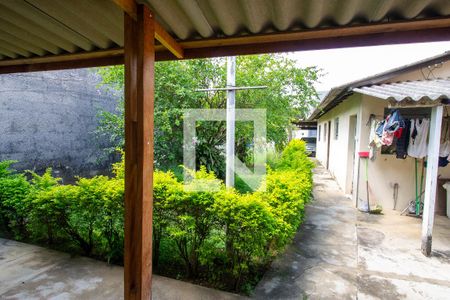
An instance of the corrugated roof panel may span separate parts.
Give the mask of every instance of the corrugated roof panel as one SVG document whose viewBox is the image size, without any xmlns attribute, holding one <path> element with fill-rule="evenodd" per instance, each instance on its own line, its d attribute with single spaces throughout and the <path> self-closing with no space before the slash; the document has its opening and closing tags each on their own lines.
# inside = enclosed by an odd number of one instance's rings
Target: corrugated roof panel
<svg viewBox="0 0 450 300">
<path fill-rule="evenodd" d="M 0 40 L 4 41 L 15 47 L 17 47 L 26 51 L 40 56 L 44 55 L 48 52 L 47 51 L 41 48 L 37 47 L 31 43 L 23 39 L 17 37 L 1 30 L 0 31 Z"/>
<path fill-rule="evenodd" d="M 98 11 L 92 11 L 86 14 L 79 14 L 83 7 L 76 1 L 64 1 L 42 0 L 25 0 L 29 3 L 49 16 L 77 32 L 88 39 L 100 49 L 106 49 L 112 46 L 113 42 L 101 28 L 104 27 L 98 20 L 103 18 L 101 13 Z M 83 13 L 87 13 L 86 9 Z"/>
<path fill-rule="evenodd" d="M 193 26 L 198 33 L 203 37 L 209 37 L 213 36 L 214 32 L 212 26 L 206 17 L 201 8 L 198 2 L 195 2 L 191 4 L 187 1 L 183 0 L 178 0 L 177 2 L 178 4 L 192 23 Z"/>
<path fill-rule="evenodd" d="M 4 47 L 5 45 L 5 43 L 0 40 L 0 54 L 4 57 L 12 58 L 13 59 L 18 57 L 18 54 L 16 52 L 8 50 L 8 49 Z"/>
<path fill-rule="evenodd" d="M 409 81 L 394 83 L 376 85 L 366 86 L 358 88 L 354 88 L 352 91 L 393 102 L 424 103 L 433 102 L 444 99 L 450 99 L 450 79 L 432 79 L 434 80 Z"/>
<path fill-rule="evenodd" d="M 378 22 L 390 22 L 414 19 L 448 17 L 450 13 L 450 0 L 262 0 L 136 0 L 149 6 L 162 26 L 179 41 L 188 41 L 211 38 L 221 38 L 270 33 L 299 31 L 310 29 L 345 26 Z M 3 56 L 14 57 L 32 57 L 116 48 L 123 46 L 123 11 L 112 0 L 66 0 L 62 1 L 48 0 L 0 0 L 0 29 L 3 33 L 1 47 Z M 12 40 L 9 35 L 13 35 L 17 40 Z"/>
<path fill-rule="evenodd" d="M 5 40 L 0 38 L 0 44 L 2 47 L 3 48 L 11 53 L 25 57 L 30 57 L 32 54 L 28 51 Z M 8 53 L 3 53 L 9 56 L 12 56 Z"/>
<path fill-rule="evenodd" d="M 42 32 L 42 38 L 48 38 L 48 36 L 56 36 L 56 39 L 65 41 L 65 46 L 73 49 L 72 51 L 68 50 L 70 53 L 74 52 L 79 48 L 88 51 L 92 50 L 94 46 L 88 39 L 56 20 L 50 17 L 40 10 L 35 8 L 31 5 L 24 1 L 10 1 L 1 3 L 2 5 L 7 7 L 7 9 L 16 13 L 14 16 L 17 20 L 16 25 L 23 24 L 28 31 L 31 32 L 41 26 L 46 31 Z M 4 6 L 0 8 L 5 14 L 9 14 L 9 11 L 4 10 Z M 2 18 L 4 17 L 2 13 Z M 70 47 L 67 43 L 71 45 Z"/>
<path fill-rule="evenodd" d="M 279 0 L 273 1 L 251 0 L 177 0 L 168 0 L 164 1 L 156 0 L 141 0 L 146 3 L 169 25 L 168 31 L 174 33 L 180 40 L 193 39 L 211 36 L 211 28 L 217 36 L 233 36 L 241 34 L 263 33 L 288 30 L 309 29 L 330 26 L 341 26 L 378 21 L 409 19 L 419 17 L 428 17 L 448 15 L 450 8 L 450 1 L 434 0 L 329 0 Z"/>
</svg>

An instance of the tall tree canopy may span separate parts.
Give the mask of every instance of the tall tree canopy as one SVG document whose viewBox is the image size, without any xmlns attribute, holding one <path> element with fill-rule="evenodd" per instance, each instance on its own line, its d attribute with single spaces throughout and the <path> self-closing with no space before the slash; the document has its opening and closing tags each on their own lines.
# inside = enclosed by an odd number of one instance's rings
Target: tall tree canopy
<svg viewBox="0 0 450 300">
<path fill-rule="evenodd" d="M 197 89 L 226 86 L 226 59 L 222 58 L 209 59 L 163 62 L 155 63 L 155 163 L 158 168 L 165 169 L 182 164 L 183 160 L 183 110 L 189 108 L 226 108 L 226 92 L 196 92 Z M 257 56 L 237 56 L 236 77 L 236 86 L 265 85 L 267 89 L 255 90 L 242 90 L 236 92 L 236 108 L 265 108 L 267 113 L 267 140 L 282 148 L 287 141 L 287 130 L 294 118 L 303 117 L 317 101 L 317 95 L 312 83 L 318 79 L 318 71 L 315 67 L 307 68 L 298 68 L 294 60 L 281 55 L 261 55 Z M 224 172 L 224 159 L 223 152 L 226 134 L 225 122 L 197 122 L 196 156 L 198 165 L 202 164 L 222 177 Z M 123 97 L 119 102 L 116 114 L 101 111 L 100 118 L 99 134 L 107 135 L 115 146 L 123 147 L 124 142 Z M 247 159 L 248 148 L 252 143 L 253 131 L 251 122 L 236 122 L 236 153 L 243 160 Z M 103 84 L 119 91 L 123 90 L 124 82 L 124 66 L 103 67 L 98 70 L 103 79 Z"/>
</svg>

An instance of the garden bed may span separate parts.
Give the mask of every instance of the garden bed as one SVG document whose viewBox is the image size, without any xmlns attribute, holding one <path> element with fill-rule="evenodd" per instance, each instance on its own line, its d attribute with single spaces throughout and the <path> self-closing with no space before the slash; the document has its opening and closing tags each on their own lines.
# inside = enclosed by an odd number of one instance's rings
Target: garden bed
<svg viewBox="0 0 450 300">
<path fill-rule="evenodd" d="M 307 156 L 304 142 L 293 139 L 285 149 L 280 158 L 269 171 L 259 190 L 251 193 L 241 193 L 233 189 L 226 189 L 222 182 L 218 191 L 202 192 L 186 191 L 181 183 L 172 172 L 154 171 L 153 248 L 153 266 L 155 273 L 235 292 L 249 293 L 253 288 L 275 256 L 282 251 L 292 239 L 304 218 L 304 205 L 311 198 L 313 164 Z M 11 161 L 0 162 L 0 233 L 5 237 L 46 246 L 119 264 L 123 263 L 124 213 L 124 176 L 123 161 L 114 166 L 114 177 L 97 176 L 89 179 L 81 178 L 73 185 L 62 185 L 57 178 L 52 177 L 50 168 L 42 176 L 31 172 L 18 173 L 11 169 Z M 201 179 L 217 179 L 213 173 L 202 168 L 194 174 Z"/>
</svg>

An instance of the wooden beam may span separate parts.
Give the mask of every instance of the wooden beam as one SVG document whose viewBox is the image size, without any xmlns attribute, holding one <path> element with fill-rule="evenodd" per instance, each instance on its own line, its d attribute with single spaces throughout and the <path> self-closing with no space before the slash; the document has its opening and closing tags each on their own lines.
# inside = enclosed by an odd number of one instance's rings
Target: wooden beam
<svg viewBox="0 0 450 300">
<path fill-rule="evenodd" d="M 183 49 L 172 36 L 168 33 L 166 31 L 159 23 L 155 22 L 155 38 L 166 48 L 174 55 L 178 58 L 180 59 L 184 58 L 184 53 Z"/>
<path fill-rule="evenodd" d="M 432 234 L 434 221 L 436 192 L 437 188 L 437 183 L 439 155 L 441 133 L 441 129 L 443 113 L 443 105 L 432 107 L 430 122 L 430 132 L 428 148 L 427 164 L 425 188 L 424 203 L 424 208 L 422 216 L 422 238 L 421 245 L 422 253 L 426 256 L 430 256 L 432 248 Z"/>
<path fill-rule="evenodd" d="M 382 33 L 397 32 L 401 32 L 430 29 L 446 28 L 450 28 L 450 17 L 442 18 L 419 20 L 413 20 L 392 22 L 374 23 L 370 24 L 358 25 L 301 30 L 294 32 L 277 33 L 265 34 L 247 35 L 237 37 L 204 39 L 201 40 L 187 41 L 181 43 L 182 47 L 186 49 L 193 49 L 226 46 L 251 45 L 295 41 L 332 38 L 336 37 L 357 36 L 363 36 Z"/>
<path fill-rule="evenodd" d="M 331 34 L 328 37 L 312 38 L 305 36 L 313 36 L 309 34 L 304 36 L 298 35 L 298 40 L 291 40 L 289 35 L 286 41 L 282 39 L 283 34 L 272 34 L 281 36 L 279 41 L 270 35 L 266 37 L 272 42 L 264 42 L 264 39 L 260 39 L 247 43 L 246 38 L 238 38 L 229 41 L 226 39 L 211 41 L 204 43 L 202 41 L 194 42 L 181 42 L 180 44 L 184 49 L 184 58 L 189 59 L 239 55 L 300 51 L 353 47 L 374 46 L 381 45 L 446 41 L 450 40 L 450 25 L 449 27 L 432 29 L 420 29 L 408 31 L 393 31 L 373 33 L 359 33 L 358 30 L 354 31 L 354 35 L 340 35 L 339 29 L 335 29 L 335 35 Z M 158 51 L 156 57 L 158 61 L 169 60 L 173 60 L 171 53 L 164 51 Z"/>
<path fill-rule="evenodd" d="M 124 264 L 125 274 L 124 279 L 124 293 L 125 299 L 151 299 L 152 259 L 152 240 L 153 176 L 153 156 L 154 142 L 153 137 L 154 115 L 154 65 L 155 59 L 154 36 L 154 20 L 149 9 L 143 5 L 138 5 L 136 21 L 126 13 L 124 23 L 125 27 L 125 179 L 125 233 Z"/>
<path fill-rule="evenodd" d="M 176 57 L 180 59 L 184 57 L 183 49 L 180 45 L 156 20 L 154 21 L 155 27 L 155 38 L 171 53 Z M 111 0 L 125 12 L 135 20 L 137 16 L 136 13 L 136 8 L 137 4 L 136 4 L 135 0 Z"/>
<path fill-rule="evenodd" d="M 104 66 L 119 65 L 124 63 L 124 59 L 123 55 L 119 56 L 115 56 L 96 58 L 86 58 L 68 61 L 57 61 L 45 63 L 21 64 L 20 65 L 0 66 L 0 74 L 22 73 L 33 72 L 70 69 L 85 68 L 97 67 Z"/>
<path fill-rule="evenodd" d="M 7 66 L 29 64 L 37 64 L 59 62 L 65 62 L 85 60 L 92 59 L 96 59 L 108 57 L 123 56 L 124 51 L 123 48 L 114 48 L 116 49 L 102 50 L 90 52 L 84 52 L 71 54 L 59 55 L 58 56 L 52 55 L 37 57 L 27 58 L 15 59 L 0 61 L 0 67 Z"/>
</svg>

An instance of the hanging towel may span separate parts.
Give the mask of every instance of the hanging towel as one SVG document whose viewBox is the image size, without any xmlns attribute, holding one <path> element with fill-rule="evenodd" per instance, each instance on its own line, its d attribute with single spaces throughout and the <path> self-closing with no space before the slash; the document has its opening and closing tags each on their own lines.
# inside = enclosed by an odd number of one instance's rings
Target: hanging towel
<svg viewBox="0 0 450 300">
<path fill-rule="evenodd" d="M 448 140 L 447 140 L 440 144 L 440 148 L 439 155 L 441 157 L 448 157 L 450 154 L 450 141 Z"/>
<path fill-rule="evenodd" d="M 423 158 L 427 156 L 427 140 L 429 128 L 429 119 L 425 118 L 421 121 L 418 119 L 411 120 L 411 132 L 408 149 L 408 155 L 415 158 Z"/>
</svg>

